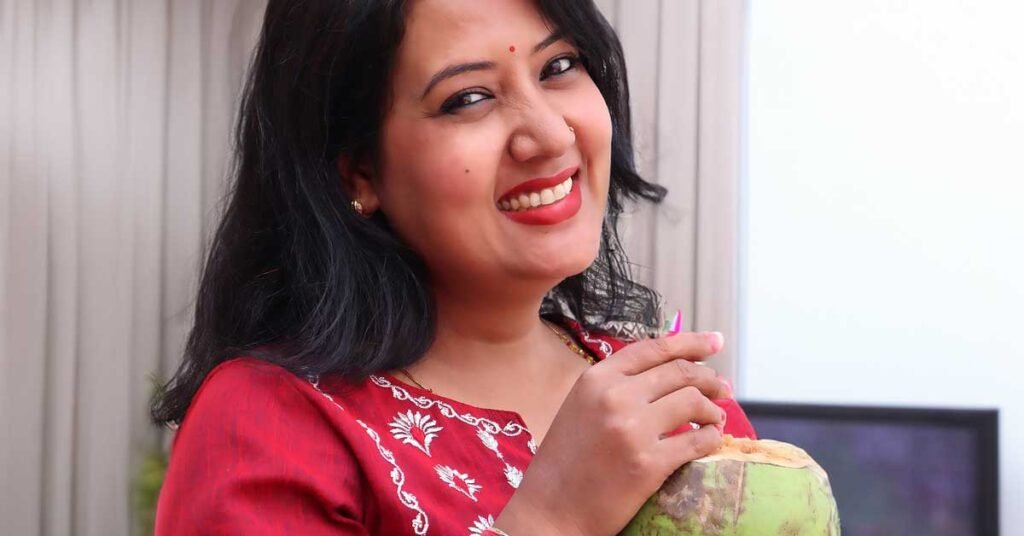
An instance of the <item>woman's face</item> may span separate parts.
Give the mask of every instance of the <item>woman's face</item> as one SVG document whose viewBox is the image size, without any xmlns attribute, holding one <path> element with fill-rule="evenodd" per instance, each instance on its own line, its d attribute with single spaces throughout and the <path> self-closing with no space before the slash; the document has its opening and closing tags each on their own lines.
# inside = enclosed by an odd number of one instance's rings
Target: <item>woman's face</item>
<svg viewBox="0 0 1024 536">
<path fill-rule="evenodd" d="M 441 284 L 503 284 L 506 289 L 526 280 L 551 284 L 587 269 L 597 254 L 609 183 L 611 132 L 610 114 L 600 92 L 577 59 L 575 47 L 553 34 L 531 2 L 525 0 L 416 0 L 412 3 L 393 73 L 390 109 L 383 124 L 381 168 L 373 185 L 382 210 L 401 237 L 422 256 L 436 281 Z M 533 197 L 541 206 L 524 210 L 522 204 Z"/>
</svg>

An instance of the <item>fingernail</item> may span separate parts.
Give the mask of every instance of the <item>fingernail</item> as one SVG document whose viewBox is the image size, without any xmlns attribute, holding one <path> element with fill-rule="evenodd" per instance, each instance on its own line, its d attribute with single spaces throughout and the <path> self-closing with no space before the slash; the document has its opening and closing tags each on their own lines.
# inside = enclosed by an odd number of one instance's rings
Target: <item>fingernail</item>
<svg viewBox="0 0 1024 536">
<path fill-rule="evenodd" d="M 726 398 L 733 398 L 734 392 L 733 388 L 730 382 L 725 379 L 719 378 L 719 380 L 722 384 L 726 391 Z"/>
<path fill-rule="evenodd" d="M 666 334 L 666 336 L 673 336 L 677 334 L 681 331 L 682 323 L 682 315 L 681 310 L 677 310 L 674 315 L 672 320 L 668 324 Z"/>
<path fill-rule="evenodd" d="M 705 335 L 709 342 L 711 347 L 712 353 L 717 353 L 723 348 L 724 344 L 724 337 L 722 333 L 715 331 L 717 332 L 710 332 Z"/>
<path fill-rule="evenodd" d="M 720 434 L 724 434 L 724 429 L 727 423 L 727 414 L 724 409 L 720 408 L 721 414 L 721 422 L 714 425 L 718 430 Z"/>
</svg>

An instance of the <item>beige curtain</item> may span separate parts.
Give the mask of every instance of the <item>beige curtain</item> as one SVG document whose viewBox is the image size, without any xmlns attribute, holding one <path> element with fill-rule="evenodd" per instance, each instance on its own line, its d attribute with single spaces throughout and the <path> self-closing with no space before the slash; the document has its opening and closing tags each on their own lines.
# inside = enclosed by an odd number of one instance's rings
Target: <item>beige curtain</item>
<svg viewBox="0 0 1024 536">
<path fill-rule="evenodd" d="M 130 491 L 134 465 L 145 449 L 160 446 L 160 432 L 149 424 L 146 411 L 151 375 L 166 375 L 180 355 L 202 244 L 213 222 L 225 172 L 234 99 L 258 27 L 262 4 L 249 0 L 93 0 L 4 0 L 0 5 L 0 424 L 0 533 L 14 535 L 51 534 L 114 535 L 131 533 Z"/>
<path fill-rule="evenodd" d="M 746 0 L 597 0 L 599 6 L 614 25 L 623 44 L 629 74 L 638 164 L 642 175 L 669 188 L 669 197 L 659 208 L 635 207 L 624 217 L 623 242 L 642 281 L 663 293 L 667 307 L 683 309 L 686 329 L 723 331 L 727 347 L 709 363 L 727 378 L 735 378 L 738 335 L 739 198 L 742 146 L 741 133 L 744 44 L 747 10 Z"/>
<path fill-rule="evenodd" d="M 230 145 L 228 139 L 238 88 L 262 15 L 263 0 L 0 0 L 0 424 L 0 533 L 16 535 L 121 535 L 133 533 L 130 490 L 134 468 L 145 450 L 159 446 L 162 434 L 148 423 L 149 375 L 168 375 L 180 357 L 203 246 L 216 219 Z M 605 0 L 597 2 L 621 32 L 630 72 L 641 172 L 672 189 L 667 202 L 656 210 L 633 211 L 627 219 L 624 239 L 643 280 L 661 290 L 669 306 L 683 308 L 690 328 L 721 330 L 736 341 L 736 235 L 743 0 Z M 733 374 L 734 345 L 715 364 L 726 376 Z"/>
</svg>

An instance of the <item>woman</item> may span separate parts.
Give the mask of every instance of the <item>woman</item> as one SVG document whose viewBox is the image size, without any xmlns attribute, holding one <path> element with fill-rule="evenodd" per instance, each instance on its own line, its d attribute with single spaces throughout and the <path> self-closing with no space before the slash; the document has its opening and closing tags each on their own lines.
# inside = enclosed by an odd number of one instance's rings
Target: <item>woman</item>
<svg viewBox="0 0 1024 536">
<path fill-rule="evenodd" d="M 656 293 L 632 281 L 614 229 L 625 197 L 659 201 L 665 190 L 638 177 L 633 164 L 626 79 L 621 50 L 613 32 L 591 3 L 574 0 L 416 0 L 412 1 L 270 0 L 241 111 L 235 186 L 204 271 L 186 359 L 153 410 L 161 422 L 181 423 L 158 510 L 158 534 L 611 534 L 620 529 L 674 469 L 719 447 L 724 432 L 751 436 L 749 424 L 730 397 L 729 389 L 710 369 L 694 363 L 722 349 L 718 333 L 687 333 L 657 338 L 660 315 Z"/>
</svg>

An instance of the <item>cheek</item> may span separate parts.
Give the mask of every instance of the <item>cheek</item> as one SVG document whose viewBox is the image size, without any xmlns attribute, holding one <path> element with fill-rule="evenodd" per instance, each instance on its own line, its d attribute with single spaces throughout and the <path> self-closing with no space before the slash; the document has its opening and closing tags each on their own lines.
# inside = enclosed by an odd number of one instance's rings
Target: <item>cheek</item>
<svg viewBox="0 0 1024 536">
<path fill-rule="evenodd" d="M 603 138 L 610 143 L 612 128 L 610 112 L 606 102 L 595 84 L 591 81 L 583 96 L 579 100 L 583 113 L 583 117 L 587 124 L 598 136 Z"/>
<path fill-rule="evenodd" d="M 581 149 L 590 166 L 594 181 L 593 187 L 598 190 L 599 195 L 607 192 L 610 177 L 611 157 L 612 125 L 609 110 L 603 98 L 597 88 L 593 86 L 591 91 L 587 92 L 586 97 L 579 100 L 580 106 L 577 122 L 586 133 L 580 137 Z"/>
<path fill-rule="evenodd" d="M 384 149 L 381 194 L 382 209 L 399 232 L 409 243 L 424 246 L 443 236 L 459 231 L 475 218 L 465 217 L 467 212 L 489 206 L 493 195 L 493 166 L 485 156 L 486 152 L 479 148 L 480 138 L 459 136 L 457 131 L 440 128 L 432 129 L 419 129 L 395 126 L 393 132 L 403 132 L 402 137 L 388 140 Z M 450 218 L 445 215 L 462 214 L 462 217 Z"/>
<path fill-rule="evenodd" d="M 466 191 L 465 184 L 472 175 L 473 163 L 466 160 L 440 132 L 413 128 L 407 125 L 396 125 L 391 127 L 391 132 L 402 132 L 401 136 L 389 140 L 384 155 L 384 169 L 385 197 L 392 202 L 406 199 L 426 201 L 441 198 L 456 199 Z"/>
<path fill-rule="evenodd" d="M 586 129 L 585 141 L 589 141 L 597 145 L 606 143 L 610 146 L 612 128 L 610 115 L 608 107 L 596 84 L 588 76 L 585 82 L 580 84 L 577 90 L 573 91 L 565 103 L 571 116 L 572 121 L 580 128 Z"/>
</svg>

